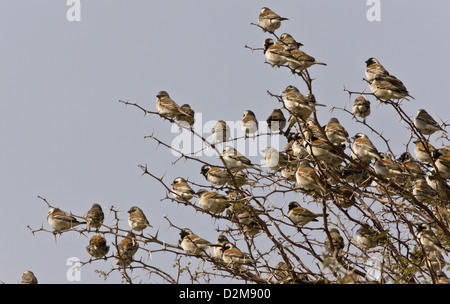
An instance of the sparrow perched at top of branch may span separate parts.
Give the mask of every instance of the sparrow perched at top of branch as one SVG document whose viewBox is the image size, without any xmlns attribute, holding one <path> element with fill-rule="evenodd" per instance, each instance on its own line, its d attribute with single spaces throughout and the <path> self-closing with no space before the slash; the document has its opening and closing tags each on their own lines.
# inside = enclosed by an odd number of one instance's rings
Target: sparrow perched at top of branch
<svg viewBox="0 0 450 304">
<path fill-rule="evenodd" d="M 155 96 L 157 97 L 156 106 L 156 107 L 158 114 L 166 118 L 170 118 L 171 119 L 176 117 L 180 115 L 185 115 L 189 116 L 189 114 L 185 112 L 182 108 L 171 99 L 169 95 L 166 91 L 161 91 Z"/>
<path fill-rule="evenodd" d="M 225 142 L 231 139 L 231 132 L 230 128 L 225 121 L 221 120 L 219 120 L 212 129 L 212 133 L 214 138 L 217 142 Z"/>
<path fill-rule="evenodd" d="M 129 214 L 128 219 L 129 226 L 134 230 L 137 231 L 142 231 L 146 228 L 148 227 L 152 227 L 148 221 L 144 213 L 140 208 L 136 206 L 132 206 L 128 211 Z"/>
<path fill-rule="evenodd" d="M 317 223 L 317 217 L 323 217 L 323 214 L 315 213 L 303 207 L 301 207 L 299 203 L 295 201 L 293 201 L 289 203 L 288 208 L 288 216 L 292 221 L 295 225 L 302 226 L 306 225 L 307 224 L 312 221 Z"/>
<path fill-rule="evenodd" d="M 370 163 L 374 159 L 382 160 L 378 151 L 368 137 L 368 136 L 362 133 L 357 133 L 353 138 L 354 140 L 352 146 L 352 158 L 359 160 L 364 163 Z"/>
<path fill-rule="evenodd" d="M 389 75 L 389 73 L 380 63 L 376 58 L 372 57 L 365 61 L 366 65 L 366 69 L 365 72 L 367 79 L 367 80 L 370 84 L 377 76 L 384 76 Z"/>
<path fill-rule="evenodd" d="M 286 109 L 290 112 L 291 116 L 289 119 L 289 126 L 288 131 L 296 122 L 295 118 L 299 118 L 299 123 L 304 123 L 316 109 L 316 106 L 325 106 L 325 105 L 317 103 L 314 95 L 312 94 L 303 95 L 298 89 L 298 88 L 292 85 L 288 85 L 284 91 L 283 102 Z"/>
<path fill-rule="evenodd" d="M 91 208 L 87 213 L 86 217 L 86 221 L 89 228 L 96 228 L 96 229 L 100 228 L 104 220 L 104 213 L 100 205 L 96 203 L 94 203 Z"/>
<path fill-rule="evenodd" d="M 289 55 L 289 51 L 286 51 L 282 45 L 276 44 L 274 40 L 270 38 L 267 38 L 264 43 L 264 55 L 267 61 L 271 63 L 272 66 L 276 66 L 278 67 L 287 64 L 287 58 Z"/>
<path fill-rule="evenodd" d="M 214 254 L 217 258 L 222 259 L 223 259 L 223 253 L 225 249 L 224 246 L 225 244 L 230 243 L 229 239 L 222 233 L 218 236 L 216 244 L 221 246 L 214 247 Z"/>
<path fill-rule="evenodd" d="M 365 98 L 365 97 L 361 95 L 354 100 L 354 105 L 353 103 L 352 110 L 353 112 L 356 116 L 364 119 L 370 115 L 371 111 L 370 105 L 370 101 Z"/>
<path fill-rule="evenodd" d="M 318 194 L 325 194 L 325 189 L 322 181 L 317 174 L 316 169 L 312 168 L 308 161 L 302 159 L 299 163 L 298 168 L 296 172 L 296 181 L 299 187 L 304 190 L 308 191 L 312 190 Z"/>
<path fill-rule="evenodd" d="M 446 131 L 429 115 L 427 111 L 423 109 L 419 109 L 417 114 L 415 118 L 414 119 L 414 124 L 417 129 L 424 135 L 431 135 L 440 130 L 444 132 Z"/>
<path fill-rule="evenodd" d="M 84 222 L 79 221 L 68 213 L 58 208 L 54 207 L 49 210 L 47 218 L 48 222 L 53 229 L 58 232 L 60 232 L 64 230 L 68 230 L 72 228 L 81 224 L 86 224 L 86 222 L 82 221 Z"/>
<path fill-rule="evenodd" d="M 173 181 L 172 186 L 172 190 L 174 193 L 175 198 L 184 201 L 188 201 L 193 198 L 194 194 L 195 196 L 195 191 L 190 187 L 186 180 L 182 177 L 178 177 Z"/>
<path fill-rule="evenodd" d="M 258 122 L 255 115 L 253 111 L 249 110 L 245 110 L 243 115 L 242 122 L 242 128 L 246 136 L 249 134 L 253 134 L 257 132 L 258 130 Z"/>
<path fill-rule="evenodd" d="M 282 132 L 286 125 L 286 119 L 281 109 L 274 109 L 273 111 L 266 120 L 267 124 L 269 128 L 272 132 L 278 132 L 276 131 Z"/>
<path fill-rule="evenodd" d="M 281 21 L 289 20 L 288 18 L 282 17 L 281 17 L 277 14 L 268 8 L 266 7 L 262 7 L 258 18 L 258 25 L 262 28 L 264 32 L 270 32 L 272 33 L 281 26 Z"/>
</svg>

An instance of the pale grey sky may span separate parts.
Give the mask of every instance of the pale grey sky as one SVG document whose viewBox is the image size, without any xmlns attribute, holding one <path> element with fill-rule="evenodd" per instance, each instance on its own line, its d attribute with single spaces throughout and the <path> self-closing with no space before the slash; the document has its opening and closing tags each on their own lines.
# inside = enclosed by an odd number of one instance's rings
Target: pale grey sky
<svg viewBox="0 0 450 304">
<path fill-rule="evenodd" d="M 178 104 L 189 103 L 204 120 L 240 120 L 244 110 L 252 109 L 260 120 L 264 120 L 278 104 L 265 91 L 280 93 L 288 84 L 296 84 L 301 88 L 300 81 L 283 69 L 276 70 L 265 64 L 262 52 L 252 52 L 243 46 L 261 47 L 268 35 L 249 23 L 256 22 L 261 7 L 266 6 L 288 19 L 276 33 L 288 32 L 304 44 L 303 50 L 329 65 L 310 68 L 317 101 L 330 106 L 318 113 L 319 120 L 324 122 L 336 115 L 351 134 L 369 131 L 354 123 L 347 114 L 327 111 L 332 106 L 350 106 L 348 98 L 342 87 L 361 92 L 366 86 L 363 79 L 366 58 L 375 57 L 393 74 L 402 80 L 416 100 L 405 103 L 404 110 L 412 116 L 422 107 L 437 118 L 448 119 L 447 89 L 450 47 L 450 3 L 446 1 L 381 0 L 381 22 L 368 22 L 366 1 L 235 1 L 155 1 L 81 0 L 81 22 L 70 22 L 66 19 L 67 1 L 37 1 L 9 0 L 0 2 L 0 105 L 0 185 L 3 210 L 0 214 L 1 244 L 7 244 L 0 252 L 0 280 L 6 283 L 18 283 L 25 269 L 33 270 L 41 283 L 67 283 L 68 257 L 89 258 L 85 250 L 88 239 L 73 233 L 65 233 L 56 245 L 52 235 L 45 233 L 31 234 L 26 225 L 49 228 L 46 221 L 47 207 L 37 196 L 44 196 L 51 203 L 75 214 L 84 214 L 95 201 L 106 207 L 113 205 L 126 210 L 133 205 L 141 206 L 154 227 L 160 225 L 167 242 L 177 243 L 178 231 L 168 231 L 162 216 L 166 214 L 181 226 L 187 225 L 202 230 L 205 238 L 216 239 L 215 224 L 208 218 L 185 211 L 182 207 L 159 201 L 166 194 L 159 184 L 147 177 L 140 177 L 141 172 L 137 165 L 147 163 L 152 171 L 160 175 L 166 174 L 168 182 L 178 176 L 188 176 L 194 180 L 203 181 L 198 165 L 169 166 L 174 159 L 162 146 L 157 150 L 154 142 L 143 137 L 153 132 L 169 143 L 176 134 L 170 134 L 170 124 L 154 117 L 143 117 L 142 112 L 119 103 L 119 99 L 136 102 L 150 110 L 155 110 L 156 92 L 165 89 Z M 372 101 L 374 110 L 368 120 L 392 139 L 391 147 L 400 154 L 409 135 L 396 115 Z M 84 267 L 81 272 L 81 283 L 104 283 L 93 270 L 109 268 L 110 261 Z M 171 265 L 172 260 L 155 255 L 151 265 Z M 120 283 L 120 278 L 114 274 L 106 283 Z M 375 136 L 372 141 L 384 148 Z"/>
</svg>

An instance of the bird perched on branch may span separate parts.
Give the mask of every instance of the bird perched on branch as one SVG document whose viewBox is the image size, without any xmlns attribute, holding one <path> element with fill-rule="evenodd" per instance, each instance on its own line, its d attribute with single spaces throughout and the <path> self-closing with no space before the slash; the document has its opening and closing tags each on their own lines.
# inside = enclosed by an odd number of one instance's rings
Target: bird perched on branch
<svg viewBox="0 0 450 304">
<path fill-rule="evenodd" d="M 357 230 L 356 235 L 356 239 L 357 243 L 367 249 L 376 247 L 379 243 L 379 241 L 377 238 L 378 233 L 367 223 L 362 223 L 360 228 Z"/>
<path fill-rule="evenodd" d="M 437 149 L 432 152 L 433 161 L 434 159 L 435 163 L 435 164 L 438 171 L 442 178 L 450 178 L 450 155 L 447 155 L 443 153 L 441 149 Z"/>
<path fill-rule="evenodd" d="M 385 76 L 389 75 L 389 73 L 384 67 L 376 58 L 372 57 L 365 61 L 366 65 L 365 74 L 369 83 L 371 83 L 376 77 Z"/>
<path fill-rule="evenodd" d="M 323 217 L 323 214 L 315 213 L 303 207 L 301 207 L 299 203 L 295 201 L 293 201 L 289 203 L 288 208 L 288 215 L 289 219 L 291 219 L 294 224 L 299 226 L 303 226 L 307 224 L 312 221 L 314 222 L 318 222 L 317 218 L 319 217 Z"/>
<path fill-rule="evenodd" d="M 100 205 L 96 203 L 94 203 L 91 208 L 87 213 L 86 217 L 86 221 L 89 228 L 93 228 L 98 229 L 100 228 L 104 220 L 104 213 Z"/>
<path fill-rule="evenodd" d="M 226 164 L 229 170 L 233 171 L 237 171 L 248 168 L 254 168 L 254 166 L 250 160 L 235 149 L 234 148 L 230 146 L 226 146 L 223 150 L 223 152 L 222 157 Z"/>
<path fill-rule="evenodd" d="M 349 137 L 349 135 L 345 128 L 341 125 L 338 119 L 334 117 L 330 118 L 327 124 L 324 129 L 326 134 L 326 135 L 333 144 L 337 146 L 341 146 L 342 143 L 346 142 L 350 142 Z"/>
<path fill-rule="evenodd" d="M 266 120 L 269 129 L 273 132 L 282 132 L 286 125 L 286 119 L 281 109 L 274 109 L 273 111 Z"/>
<path fill-rule="evenodd" d="M 195 196 L 195 191 L 190 187 L 186 180 L 182 177 L 178 177 L 173 181 L 172 186 L 172 190 L 174 193 L 175 198 L 184 201 L 188 201 L 193 198 L 194 194 Z"/>
<path fill-rule="evenodd" d="M 280 37 L 276 43 L 276 44 L 280 45 L 287 51 L 295 50 L 300 48 L 303 44 L 295 40 L 291 35 L 287 33 L 283 33 Z"/>
<path fill-rule="evenodd" d="M 434 160 L 432 158 L 433 152 L 433 151 L 437 149 L 427 141 L 418 139 L 413 142 L 415 144 L 414 149 L 414 153 L 417 159 L 423 162 L 430 163 Z"/>
<path fill-rule="evenodd" d="M 259 127 L 258 122 L 255 115 L 253 111 L 249 110 L 245 110 L 243 115 L 242 122 L 242 128 L 246 136 L 250 135 L 248 134 L 253 134 L 257 132 Z"/>
<path fill-rule="evenodd" d="M 227 171 L 227 170 L 216 167 L 215 167 L 208 165 L 203 165 L 201 168 L 201 173 L 206 179 L 208 181 L 213 184 L 218 186 L 222 186 L 230 182 L 230 176 Z"/>
<path fill-rule="evenodd" d="M 352 146 L 352 150 L 351 154 L 353 159 L 358 159 L 364 163 L 370 163 L 374 159 L 381 160 L 381 157 L 377 149 L 368 137 L 368 136 L 362 133 L 357 133 L 353 138 L 354 140 Z"/>
<path fill-rule="evenodd" d="M 433 118 L 431 115 L 429 115 L 427 111 L 423 109 L 419 109 L 417 114 L 413 121 L 416 128 L 424 135 L 431 135 L 440 130 L 444 132 L 446 132 Z"/>
<path fill-rule="evenodd" d="M 232 267 L 237 268 L 243 267 L 241 266 L 243 265 L 250 265 L 256 262 L 252 259 L 245 253 L 240 250 L 233 244 L 229 242 L 223 245 L 223 251 L 222 258 L 224 262 Z"/>
<path fill-rule="evenodd" d="M 22 277 L 21 284 L 38 284 L 38 281 L 36 277 L 32 271 L 27 270 L 23 273 Z"/>
<path fill-rule="evenodd" d="M 93 235 L 89 241 L 89 243 L 86 247 L 87 252 L 93 257 L 97 258 L 101 258 L 105 256 L 109 251 L 110 247 L 107 245 L 107 241 L 106 240 L 103 236 L 99 235 Z"/>
<path fill-rule="evenodd" d="M 197 193 L 198 197 L 198 202 L 199 206 L 208 211 L 216 214 L 223 213 L 225 210 L 231 203 L 226 196 L 215 192 L 208 191 L 204 189 L 200 189 Z"/>
<path fill-rule="evenodd" d="M 65 230 L 68 230 L 74 227 L 82 224 L 86 224 L 86 222 L 77 220 L 75 217 L 64 211 L 58 208 L 54 207 L 49 210 L 47 218 L 48 222 L 53 229 L 57 232 L 61 232 Z"/>
<path fill-rule="evenodd" d="M 213 138 L 218 142 L 225 142 L 231 139 L 231 133 L 230 128 L 225 121 L 221 120 L 219 120 L 212 129 Z"/>
<path fill-rule="evenodd" d="M 352 107 L 352 111 L 355 115 L 356 116 L 362 118 L 365 122 L 366 117 L 367 117 L 371 114 L 370 101 L 365 98 L 365 97 L 361 95 L 354 100 L 354 103 Z"/>
<path fill-rule="evenodd" d="M 181 106 L 181 110 L 186 114 L 180 114 L 176 116 L 176 120 L 183 124 L 186 124 L 191 127 L 194 125 L 195 121 L 195 112 L 189 104 L 184 104 Z"/>
<path fill-rule="evenodd" d="M 285 167 L 289 164 L 289 160 L 287 156 L 273 147 L 268 147 L 261 151 L 264 153 L 264 163 L 272 170 L 277 171 Z"/>
<path fill-rule="evenodd" d="M 312 168 L 308 161 L 302 159 L 299 163 L 298 168 L 296 172 L 296 181 L 299 187 L 300 188 L 307 191 L 313 191 L 317 194 L 321 194 L 323 195 L 326 191 L 322 181 L 317 174 L 316 169 Z"/>
<path fill-rule="evenodd" d="M 431 228 L 429 224 L 425 223 L 420 223 L 417 228 L 418 232 L 417 237 L 419 241 L 423 247 L 426 253 L 429 253 L 434 251 L 438 251 L 445 254 L 446 252 L 445 248 L 444 248 L 439 240 Z"/>
<path fill-rule="evenodd" d="M 268 32 L 272 33 L 281 26 L 281 21 L 289 20 L 290 19 L 284 17 L 280 17 L 279 15 L 268 8 L 266 7 L 262 7 L 258 18 L 258 25 L 262 28 L 264 32 Z"/>
<path fill-rule="evenodd" d="M 129 226 L 134 230 L 137 231 L 142 231 L 146 228 L 148 227 L 152 227 L 148 221 L 144 213 L 139 207 L 135 206 L 132 206 L 128 211 L 129 214 L 128 219 Z"/>
<path fill-rule="evenodd" d="M 155 96 L 157 97 L 156 106 L 156 107 L 158 114 L 166 118 L 172 119 L 180 115 L 184 115 L 189 116 L 189 113 L 187 113 L 174 101 L 170 98 L 169 94 L 165 91 L 161 91 Z"/>
<path fill-rule="evenodd" d="M 210 247 L 217 247 L 222 245 L 211 244 L 212 243 L 202 238 L 195 234 L 188 228 L 183 228 L 180 232 L 179 246 L 187 253 L 195 255 L 200 255 L 206 252 L 204 251 Z"/>
<path fill-rule="evenodd" d="M 328 230 L 331 238 L 331 242 L 330 239 L 327 234 L 325 241 L 325 248 L 329 253 L 333 254 L 339 251 L 344 249 L 345 245 L 344 239 L 343 238 L 340 234 L 339 230 L 336 228 L 332 228 Z"/>
<path fill-rule="evenodd" d="M 139 245 L 136 239 L 136 237 L 132 232 L 128 232 L 125 236 L 117 246 L 118 250 L 115 256 L 115 258 L 116 264 L 121 266 L 122 267 L 126 267 L 130 265 L 133 259 L 133 257 L 136 253 L 139 248 Z"/>
</svg>

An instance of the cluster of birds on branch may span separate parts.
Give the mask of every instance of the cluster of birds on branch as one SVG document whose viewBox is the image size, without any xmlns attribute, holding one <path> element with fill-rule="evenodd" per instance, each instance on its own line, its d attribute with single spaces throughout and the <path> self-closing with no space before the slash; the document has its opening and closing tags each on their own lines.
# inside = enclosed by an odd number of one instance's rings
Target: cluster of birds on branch
<svg viewBox="0 0 450 304">
<path fill-rule="evenodd" d="M 354 188 L 372 186 L 384 193 L 394 183 L 405 189 L 411 187 L 411 196 L 421 203 L 430 204 L 438 199 L 448 215 L 450 193 L 447 181 L 450 176 L 450 146 L 438 148 L 432 146 L 424 136 L 430 136 L 438 131 L 446 133 L 445 124 L 440 124 L 423 109 L 418 111 L 412 123 L 422 136 L 415 141 L 414 152 L 416 159 L 407 151 L 395 159 L 387 154 L 379 151 L 366 134 L 358 133 L 352 138 L 336 117 L 332 117 L 325 126 L 320 126 L 315 115 L 316 107 L 327 106 L 317 103 L 312 91 L 303 95 L 297 87 L 289 84 L 278 97 L 284 107 L 274 109 L 266 120 L 269 130 L 286 135 L 287 143 L 283 152 L 271 147 L 264 149 L 264 164 L 272 171 L 277 172 L 298 191 L 322 201 L 331 200 L 340 208 L 346 209 L 356 205 Z M 226 214 L 247 236 L 254 236 L 264 229 L 264 222 L 259 218 L 264 211 L 251 206 L 241 189 L 248 181 L 248 170 L 262 170 L 248 158 L 228 144 L 220 156 L 221 164 L 216 166 L 208 164 L 201 166 L 200 173 L 212 186 L 227 187 L 226 195 L 213 190 L 200 189 L 195 192 L 184 177 L 177 177 L 172 184 L 171 192 L 176 200 L 189 203 L 195 196 L 201 208 L 213 214 Z M 256 261 L 240 250 L 222 232 L 214 244 L 193 233 L 188 227 L 180 230 L 179 246 L 188 254 L 197 255 L 205 254 L 208 248 L 212 248 L 216 257 L 229 265 L 239 268 L 243 265 L 255 265 Z M 264 57 L 274 67 L 288 66 L 291 70 L 302 72 L 314 65 L 326 65 L 300 49 L 303 45 L 286 32 L 277 39 L 267 38 L 264 43 Z M 388 72 L 378 60 L 372 57 L 366 61 L 365 76 L 374 97 L 383 102 L 412 98 L 402 81 Z M 119 244 L 115 262 L 123 267 L 130 265 L 139 247 L 134 231 L 141 232 L 148 227 L 152 227 L 141 209 L 135 206 L 129 209 L 128 223 L 131 229 Z M 82 221 L 58 208 L 51 208 L 48 214 L 48 222 L 55 232 L 61 233 L 81 224 L 99 230 L 105 217 L 99 204 L 93 204 Z M 165 90 L 156 95 L 156 110 L 160 116 L 190 128 L 195 124 L 195 112 L 189 104 L 178 105 Z M 425 252 L 436 260 L 442 261 L 441 253 L 447 252 L 428 223 L 419 223 L 417 227 L 417 237 Z M 315 213 L 301 206 L 299 202 L 293 201 L 288 204 L 286 213 L 291 222 L 300 228 L 329 214 Z M 356 233 L 356 241 L 364 248 L 369 249 L 381 245 L 385 237 L 367 223 L 362 223 Z M 265 6 L 260 12 L 257 26 L 276 37 L 275 32 L 287 18 L 281 17 Z M 330 253 L 334 254 L 345 249 L 345 242 L 336 226 L 328 230 L 323 246 Z M 92 257 L 103 258 L 110 250 L 103 235 L 96 234 L 90 240 L 86 250 Z M 371 112 L 370 101 L 362 94 L 354 100 L 352 111 L 355 117 L 362 118 L 364 122 Z M 226 143 L 232 140 L 230 128 L 224 120 L 218 120 L 212 131 L 216 143 Z M 248 109 L 242 117 L 242 128 L 247 136 L 257 133 L 259 128 L 255 113 Z M 279 280 L 290 277 L 286 263 L 281 262 L 275 266 Z M 288 120 L 282 111 L 288 111 Z M 298 132 L 291 132 L 294 127 Z"/>
</svg>

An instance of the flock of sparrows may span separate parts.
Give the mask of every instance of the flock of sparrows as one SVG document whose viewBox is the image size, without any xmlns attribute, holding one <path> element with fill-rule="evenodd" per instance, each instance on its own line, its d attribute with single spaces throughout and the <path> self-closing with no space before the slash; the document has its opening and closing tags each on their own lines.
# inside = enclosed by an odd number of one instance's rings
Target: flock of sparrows
<svg viewBox="0 0 450 304">
<path fill-rule="evenodd" d="M 341 208 L 348 208 L 356 204 L 353 191 L 344 185 L 360 186 L 379 185 L 386 181 L 397 182 L 403 186 L 412 184 L 412 196 L 419 202 L 428 203 L 436 199 L 441 190 L 446 194 L 447 184 L 443 185 L 437 181 L 436 174 L 444 179 L 450 178 L 450 147 L 436 148 L 422 138 L 415 141 L 414 152 L 418 162 L 407 152 L 395 159 L 379 151 L 366 134 L 358 133 L 352 138 L 336 117 L 332 117 L 325 126 L 318 125 L 315 117 L 316 107 L 326 107 L 318 102 L 312 93 L 302 94 L 296 86 L 289 85 L 282 92 L 281 98 L 284 107 L 274 109 L 266 120 L 269 130 L 285 135 L 288 141 L 283 152 L 271 147 L 264 149 L 264 163 L 271 171 L 278 172 L 289 182 L 294 182 L 297 190 L 317 198 L 330 199 Z M 259 216 L 265 211 L 255 209 L 240 195 L 239 188 L 249 183 L 247 170 L 260 170 L 257 165 L 230 145 L 224 147 L 220 159 L 222 163 L 216 166 L 206 164 L 201 167 L 200 173 L 213 186 L 229 188 L 226 194 L 203 188 L 195 191 L 184 177 L 178 177 L 173 180 L 171 191 L 175 199 L 181 202 L 188 202 L 195 198 L 202 209 L 213 214 L 226 214 L 246 234 L 253 237 L 263 229 Z M 241 250 L 223 234 L 219 235 L 216 243 L 210 242 L 195 234 L 188 227 L 180 230 L 179 246 L 187 253 L 193 255 L 204 255 L 211 247 L 216 258 L 235 268 L 245 265 L 255 265 L 257 261 Z M 277 41 L 268 37 L 264 43 L 264 57 L 273 66 L 286 66 L 295 71 L 303 71 L 314 65 L 327 65 L 300 50 L 303 45 L 287 33 L 283 33 Z M 413 98 L 401 81 L 386 70 L 373 56 L 366 61 L 365 76 L 373 95 L 383 101 Z M 152 227 L 141 209 L 135 206 L 129 209 L 128 222 L 130 229 L 118 246 L 118 251 L 115 256 L 117 265 L 125 267 L 130 264 L 139 247 L 135 232 L 141 232 L 148 227 Z M 58 208 L 50 208 L 47 221 L 56 233 L 61 233 L 83 224 L 98 231 L 104 220 L 104 214 L 99 204 L 94 204 L 82 220 Z M 178 105 L 164 90 L 157 92 L 156 109 L 160 116 L 191 128 L 195 122 L 195 112 L 189 104 Z M 315 213 L 302 206 L 295 200 L 287 205 L 286 215 L 295 226 L 300 228 L 329 215 L 321 213 Z M 424 251 L 439 256 L 446 251 L 429 224 L 422 223 L 417 226 L 417 238 Z M 385 236 L 366 223 L 361 223 L 356 232 L 356 242 L 365 250 L 381 245 Z M 446 132 L 444 126 L 431 117 L 425 109 L 420 109 L 413 121 L 415 128 L 423 135 L 429 136 L 439 131 Z M 265 32 L 273 34 L 287 18 L 281 17 L 265 6 L 260 12 L 257 25 Z M 324 241 L 325 250 L 331 254 L 335 254 L 345 249 L 346 244 L 338 229 L 334 227 L 328 229 Z M 110 248 L 103 236 L 96 234 L 89 241 L 86 250 L 93 258 L 105 258 Z M 232 133 L 225 120 L 219 120 L 211 130 L 215 142 L 224 143 L 232 140 Z M 353 114 L 365 121 L 371 113 L 370 101 L 363 94 L 355 99 L 352 108 Z M 245 110 L 242 120 L 242 129 L 247 137 L 260 130 L 254 111 Z M 286 263 L 280 262 L 276 267 L 276 276 L 278 280 L 292 279 Z M 371 170 L 384 180 L 372 180 L 361 166 Z M 426 174 L 423 163 L 434 164 L 436 171 Z M 24 283 L 37 281 L 29 270 L 24 276 Z M 285 117 L 283 110 L 289 112 Z"/>
</svg>

